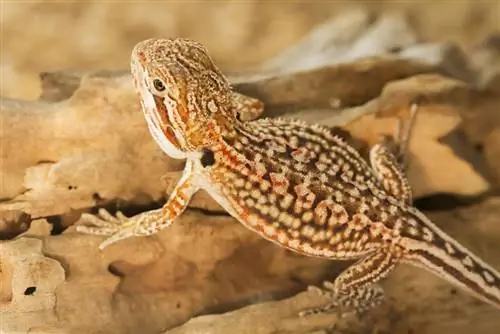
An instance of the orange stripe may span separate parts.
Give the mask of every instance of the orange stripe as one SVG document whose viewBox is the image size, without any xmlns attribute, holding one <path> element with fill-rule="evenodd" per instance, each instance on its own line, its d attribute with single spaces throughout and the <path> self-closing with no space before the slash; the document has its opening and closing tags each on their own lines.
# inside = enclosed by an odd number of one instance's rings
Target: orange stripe
<svg viewBox="0 0 500 334">
<path fill-rule="evenodd" d="M 177 109 L 177 111 L 180 117 L 182 122 L 185 124 L 187 124 L 188 120 L 188 113 L 184 106 L 180 105 L 179 106 Z"/>
<path fill-rule="evenodd" d="M 169 120 L 168 115 L 167 109 L 163 102 L 163 98 L 153 95 L 157 111 L 160 117 L 162 124 L 162 131 L 166 137 L 169 142 L 178 149 L 181 148 L 179 143 L 172 128 L 172 125 Z"/>
</svg>

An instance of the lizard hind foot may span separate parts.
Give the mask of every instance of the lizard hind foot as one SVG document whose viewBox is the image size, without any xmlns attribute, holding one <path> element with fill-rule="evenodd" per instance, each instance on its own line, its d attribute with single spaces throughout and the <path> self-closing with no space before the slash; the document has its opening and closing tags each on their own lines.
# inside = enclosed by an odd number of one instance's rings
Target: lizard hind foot
<svg viewBox="0 0 500 334">
<path fill-rule="evenodd" d="M 313 291 L 322 296 L 326 296 L 332 299 L 331 303 L 318 307 L 309 309 L 299 312 L 300 317 L 336 312 L 340 319 L 341 318 L 349 314 L 353 313 L 359 317 L 361 317 L 372 309 L 381 305 L 384 300 L 384 293 L 382 288 L 379 284 L 374 284 L 357 289 L 353 289 L 336 294 L 334 291 L 334 284 L 330 282 L 324 282 L 324 288 L 314 287 L 309 287 L 308 290 Z"/>
<path fill-rule="evenodd" d="M 329 282 L 325 282 L 325 288 L 313 287 L 308 288 L 311 291 L 315 291 L 323 296 L 332 296 L 331 302 L 319 307 L 307 309 L 299 312 L 298 317 L 305 317 L 319 315 L 330 315 L 332 318 L 330 325 L 325 328 L 328 332 L 336 333 L 353 332 L 353 328 L 357 332 L 363 332 L 369 328 L 373 328 L 373 323 L 375 323 L 375 319 L 369 311 L 381 304 L 384 298 L 382 288 L 377 284 L 373 284 L 362 289 L 351 290 L 348 294 L 345 290 L 340 294 L 336 296 L 330 288 L 334 285 Z"/>
</svg>

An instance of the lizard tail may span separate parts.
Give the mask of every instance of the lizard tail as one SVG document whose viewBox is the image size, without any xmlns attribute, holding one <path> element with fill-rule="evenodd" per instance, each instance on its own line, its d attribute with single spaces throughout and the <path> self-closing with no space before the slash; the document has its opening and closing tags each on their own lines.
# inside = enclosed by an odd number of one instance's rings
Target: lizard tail
<svg viewBox="0 0 500 334">
<path fill-rule="evenodd" d="M 446 234 L 421 213 L 416 210 L 412 210 L 407 217 L 408 225 L 402 232 L 404 247 L 408 250 L 401 261 L 418 267 L 422 267 L 445 279 L 455 285 L 467 291 L 478 298 L 500 309 L 500 273 L 477 256 Z"/>
</svg>

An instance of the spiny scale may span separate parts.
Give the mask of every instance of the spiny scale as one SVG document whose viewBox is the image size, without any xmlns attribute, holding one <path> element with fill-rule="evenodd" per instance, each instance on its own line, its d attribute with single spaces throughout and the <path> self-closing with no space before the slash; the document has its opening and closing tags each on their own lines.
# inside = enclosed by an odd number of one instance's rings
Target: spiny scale
<svg viewBox="0 0 500 334">
<path fill-rule="evenodd" d="M 152 39 L 137 43 L 132 55 L 132 73 L 148 127 L 153 137 L 165 153 L 175 158 L 186 159 L 186 166 L 182 177 L 164 207 L 132 217 L 88 216 L 89 226 L 79 226 L 78 230 L 87 233 L 111 236 L 100 247 L 133 236 L 151 235 L 172 224 L 186 208 L 193 195 L 203 188 L 237 220 L 263 237 L 289 249 L 306 255 L 340 260 L 355 259 L 359 260 L 338 276 L 333 283 L 325 283 L 323 292 L 332 296 L 333 302 L 323 308 L 304 311 L 303 315 L 337 309 L 341 310 L 353 308 L 359 313 L 382 302 L 383 293 L 377 282 L 384 277 L 399 263 L 406 262 L 429 270 L 500 309 L 500 274 L 437 227 L 412 205 L 412 194 L 401 162 L 411 129 L 410 125 L 398 140 L 403 152 L 395 155 L 385 142 L 371 148 L 369 162 L 365 161 L 355 149 L 342 139 L 338 130 L 286 119 L 271 119 L 253 120 L 262 112 L 263 104 L 259 101 L 231 91 L 228 82 L 201 44 L 187 39 Z M 412 124 L 416 113 L 412 107 Z"/>
</svg>

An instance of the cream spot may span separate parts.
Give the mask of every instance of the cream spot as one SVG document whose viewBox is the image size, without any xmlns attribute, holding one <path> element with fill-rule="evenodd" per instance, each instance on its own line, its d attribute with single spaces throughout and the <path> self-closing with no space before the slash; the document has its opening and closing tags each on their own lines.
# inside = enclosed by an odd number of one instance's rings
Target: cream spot
<svg viewBox="0 0 500 334">
<path fill-rule="evenodd" d="M 253 208 L 255 205 L 256 204 L 254 200 L 250 198 L 249 198 L 245 200 L 245 203 L 247 207 Z"/>
<path fill-rule="evenodd" d="M 272 206 L 269 211 L 269 215 L 274 219 L 277 219 L 280 213 L 280 212 L 276 206 Z"/>
<path fill-rule="evenodd" d="M 292 228 L 297 229 L 301 227 L 302 225 L 302 224 L 301 220 L 297 218 L 293 218 Z"/>
<path fill-rule="evenodd" d="M 316 168 L 321 172 L 325 171 L 326 170 L 328 166 L 324 163 L 318 161 L 318 162 L 315 163 Z"/>
<path fill-rule="evenodd" d="M 290 227 L 292 224 L 292 220 L 286 212 L 280 212 L 279 216 L 278 217 L 278 221 L 284 224 L 285 226 Z"/>
<path fill-rule="evenodd" d="M 324 230 L 319 230 L 313 235 L 312 240 L 314 242 L 320 242 L 326 240 L 326 234 Z"/>
<path fill-rule="evenodd" d="M 338 243 L 339 243 L 340 239 L 340 237 L 337 233 L 337 235 L 332 235 L 329 239 L 329 244 L 334 245 Z"/>
<path fill-rule="evenodd" d="M 254 199 L 258 199 L 259 197 L 263 197 L 262 196 L 259 190 L 258 189 L 254 189 L 250 192 L 250 196 L 254 198 Z"/>
<path fill-rule="evenodd" d="M 482 273 L 484 278 L 487 283 L 492 284 L 495 282 L 495 278 L 487 271 L 483 271 L 483 273 Z"/>
<path fill-rule="evenodd" d="M 329 181 L 329 179 L 327 175 L 325 174 L 320 174 L 319 176 L 319 180 L 323 183 L 325 183 Z"/>
<path fill-rule="evenodd" d="M 264 232 L 267 236 L 272 237 L 276 234 L 276 228 L 272 225 L 266 225 L 264 228 Z"/>
<path fill-rule="evenodd" d="M 239 188 L 243 188 L 245 183 L 245 180 L 240 178 L 239 178 L 235 180 L 234 181 L 234 187 Z"/>
<path fill-rule="evenodd" d="M 270 189 L 271 185 L 267 180 L 263 180 L 261 181 L 259 186 L 260 186 L 261 191 L 266 192 Z"/>
<path fill-rule="evenodd" d="M 268 202 L 272 204 L 275 204 L 277 200 L 277 198 L 276 194 L 272 193 L 271 193 L 269 194 L 268 195 Z"/>
<path fill-rule="evenodd" d="M 330 163 L 332 160 L 328 158 L 328 157 L 325 153 L 321 153 L 318 158 L 318 161 L 326 164 Z M 333 157 L 334 159 L 334 156 Z"/>
<path fill-rule="evenodd" d="M 285 244 L 287 243 L 289 239 L 285 232 L 279 232 L 277 236 L 277 239 L 280 243 Z"/>
<path fill-rule="evenodd" d="M 468 256 L 466 256 L 462 259 L 462 263 L 467 267 L 473 267 L 474 264 L 472 259 Z"/>
<path fill-rule="evenodd" d="M 385 222 L 386 221 L 388 220 L 389 216 L 387 213 L 388 212 L 382 211 L 380 214 L 380 219 Z M 400 226 L 401 225 L 401 221 L 399 221 Z M 398 222 L 396 222 L 395 227 L 397 223 Z"/>
<path fill-rule="evenodd" d="M 309 239 L 311 239 L 316 232 L 316 231 L 312 226 L 306 225 L 304 226 L 303 226 L 301 230 L 301 234 L 305 237 Z"/>
<path fill-rule="evenodd" d="M 214 113 L 218 112 L 218 108 L 214 101 L 213 100 L 209 100 L 207 104 L 207 106 L 210 111 L 210 112 Z"/>
<path fill-rule="evenodd" d="M 394 205 L 390 205 L 388 210 L 391 215 L 394 215 L 398 213 L 398 208 Z"/>
<path fill-rule="evenodd" d="M 307 223 L 308 223 L 313 220 L 314 216 L 313 212 L 309 211 L 305 211 L 307 212 L 304 212 L 302 216 L 302 220 Z"/>
<path fill-rule="evenodd" d="M 260 196 L 257 198 L 257 202 L 260 204 L 263 204 L 267 203 L 267 200 L 266 196 L 260 195 L 262 196 Z"/>
<path fill-rule="evenodd" d="M 418 222 L 416 220 L 412 219 L 408 219 L 407 223 L 412 227 L 418 227 Z"/>
<path fill-rule="evenodd" d="M 259 223 L 259 220 L 257 216 L 255 215 L 249 215 L 247 219 L 247 221 L 248 221 L 250 225 L 255 226 Z"/>
<path fill-rule="evenodd" d="M 281 201 L 280 205 L 282 209 L 287 209 L 292 205 L 294 198 L 292 195 L 287 193 L 288 194 L 285 194 Z"/>
<path fill-rule="evenodd" d="M 336 202 L 342 202 L 344 198 L 344 197 L 341 191 L 337 190 L 334 194 Z"/>
<path fill-rule="evenodd" d="M 359 212 L 361 213 L 365 213 L 369 211 L 370 209 L 370 207 L 365 203 L 361 203 L 359 207 Z"/>
<path fill-rule="evenodd" d="M 290 241 L 288 245 L 290 247 L 294 249 L 298 249 L 300 246 L 300 242 L 298 238 L 299 237 L 298 233 L 299 235 L 298 231 L 294 231 L 297 233 L 297 236 L 294 236 L 295 239 L 291 240 Z"/>
<path fill-rule="evenodd" d="M 294 166 L 297 171 L 299 171 L 304 172 L 306 169 L 306 165 L 303 163 L 296 163 Z"/>
<path fill-rule="evenodd" d="M 263 215 L 268 215 L 270 210 L 270 207 L 261 205 L 260 204 L 259 208 L 258 208 Z"/>
<path fill-rule="evenodd" d="M 430 243 L 433 242 L 434 238 L 434 233 L 428 228 L 424 227 L 422 230 L 423 234 L 423 239 L 428 242 Z"/>
<path fill-rule="evenodd" d="M 409 226 L 407 230 L 408 230 L 408 234 L 412 235 L 413 236 L 419 236 L 420 233 L 419 232 L 417 228 Z"/>
<path fill-rule="evenodd" d="M 444 247 L 445 245 L 445 249 L 448 254 L 453 255 L 455 254 L 455 250 L 453 246 L 450 244 L 446 242 L 445 241 Z"/>
<path fill-rule="evenodd" d="M 260 177 L 262 177 L 267 173 L 267 169 L 264 163 L 258 162 L 256 162 L 255 167 L 256 174 Z"/>
</svg>

